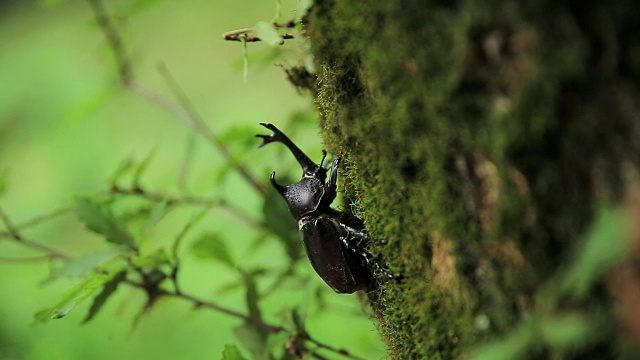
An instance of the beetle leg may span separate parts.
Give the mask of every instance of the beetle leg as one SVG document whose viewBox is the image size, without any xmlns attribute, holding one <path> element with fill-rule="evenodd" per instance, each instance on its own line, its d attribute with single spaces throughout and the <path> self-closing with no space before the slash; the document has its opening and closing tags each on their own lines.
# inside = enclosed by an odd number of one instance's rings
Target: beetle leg
<svg viewBox="0 0 640 360">
<path fill-rule="evenodd" d="M 263 143 L 258 146 L 262 147 L 272 142 L 282 142 L 292 153 L 301 166 L 305 175 L 314 175 L 319 170 L 319 166 L 314 163 L 307 155 L 273 124 L 267 123 L 259 123 L 263 126 L 268 129 L 273 131 L 273 134 L 267 135 L 255 135 L 263 139 Z"/>
<path fill-rule="evenodd" d="M 329 205 L 336 198 L 337 194 L 337 175 L 340 159 L 338 158 L 334 160 L 331 170 L 329 179 L 325 187 L 325 196 Z"/>
<path fill-rule="evenodd" d="M 374 272 L 382 274 L 386 277 L 390 279 L 395 279 L 395 276 L 390 273 L 383 268 L 378 262 L 374 256 L 353 242 L 349 241 L 349 234 L 341 238 L 343 243 L 346 248 L 354 253 L 363 261 L 363 265 L 366 264 L 369 268 L 373 268 Z"/>
<path fill-rule="evenodd" d="M 339 222 L 339 225 L 346 231 L 351 235 L 363 240 L 367 243 L 370 243 L 374 245 L 384 245 L 388 243 L 388 240 L 384 239 L 380 240 L 376 240 L 372 238 L 369 234 L 363 231 L 361 231 Z"/>
<path fill-rule="evenodd" d="M 320 167 L 324 168 L 324 162 L 327 155 L 327 153 L 325 149 L 323 149 L 322 152 L 323 155 L 321 160 L 320 163 Z"/>
</svg>

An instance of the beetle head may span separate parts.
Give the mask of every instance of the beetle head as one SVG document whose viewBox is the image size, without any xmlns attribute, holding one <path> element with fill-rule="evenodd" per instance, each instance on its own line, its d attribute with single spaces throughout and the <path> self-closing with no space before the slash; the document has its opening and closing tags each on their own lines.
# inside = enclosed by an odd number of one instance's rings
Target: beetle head
<svg viewBox="0 0 640 360">
<path fill-rule="evenodd" d="M 313 176 L 305 176 L 297 183 L 285 186 L 278 184 L 275 179 L 275 171 L 270 175 L 270 181 L 275 188 L 285 200 L 294 218 L 299 219 L 308 214 L 317 210 L 325 194 L 324 179 Z"/>
<path fill-rule="evenodd" d="M 275 179 L 275 172 L 271 174 L 270 181 L 274 187 L 286 201 L 293 216 L 298 219 L 318 209 L 326 192 L 325 183 L 328 169 L 322 166 L 326 157 L 326 151 L 323 150 L 323 157 L 319 165 L 314 163 L 307 155 L 273 124 L 261 123 L 261 125 L 273 131 L 273 134 L 267 135 L 256 135 L 264 140 L 260 147 L 273 142 L 282 142 L 292 153 L 301 166 L 303 171 L 302 178 L 298 183 L 285 186 L 278 184 Z M 333 200 L 332 197 L 329 202 Z"/>
</svg>

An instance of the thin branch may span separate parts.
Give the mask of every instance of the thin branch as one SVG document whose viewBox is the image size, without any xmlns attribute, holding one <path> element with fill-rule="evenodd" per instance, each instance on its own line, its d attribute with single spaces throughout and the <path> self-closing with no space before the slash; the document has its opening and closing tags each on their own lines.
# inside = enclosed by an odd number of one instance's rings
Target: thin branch
<svg viewBox="0 0 640 360">
<path fill-rule="evenodd" d="M 133 78 L 130 60 L 126 54 L 126 53 L 123 41 L 117 29 L 111 20 L 102 1 L 100 0 L 88 0 L 95 15 L 96 20 L 103 31 L 111 49 L 113 50 L 118 68 L 119 78 L 123 85 L 128 86 Z"/>
<path fill-rule="evenodd" d="M 211 128 L 207 126 L 205 122 L 199 114 L 190 100 L 164 64 L 161 62 L 158 66 L 158 70 L 177 101 L 188 116 L 194 129 L 199 133 L 221 153 L 227 162 L 231 163 L 232 165 L 240 174 L 246 180 L 261 194 L 266 194 L 265 186 L 253 176 L 246 167 L 236 162 L 230 151 L 225 145 L 217 136 Z"/>
<path fill-rule="evenodd" d="M 181 292 L 179 293 L 168 291 L 164 291 L 160 294 L 170 297 L 178 298 L 189 301 L 197 308 L 208 308 L 231 316 L 242 320 L 249 324 L 256 325 L 270 332 L 275 333 L 283 331 L 290 331 L 282 326 L 269 324 L 251 316 L 238 311 L 227 308 L 212 302 L 203 300 L 192 295 Z"/>
<path fill-rule="evenodd" d="M 119 70 L 118 73 L 120 81 L 125 88 L 173 114 L 183 122 L 191 127 L 219 151 L 227 161 L 229 161 L 248 183 L 257 191 L 264 195 L 266 191 L 265 186 L 259 181 L 244 167 L 234 161 L 230 151 L 218 138 L 214 132 L 197 112 L 177 83 L 165 68 L 161 67 L 160 72 L 176 98 L 177 102 L 172 101 L 166 97 L 148 88 L 136 80 L 131 67 L 131 63 L 125 51 L 121 34 L 115 26 L 101 0 L 88 0 L 91 4 L 94 15 L 112 50 Z"/>
<path fill-rule="evenodd" d="M 21 263 L 34 262 L 38 262 L 51 259 L 51 256 L 47 255 L 41 255 L 43 256 L 28 257 L 22 258 L 4 257 L 0 257 L 0 262 L 9 263 Z"/>
<path fill-rule="evenodd" d="M 292 333 L 291 330 L 283 326 L 270 324 L 244 313 L 225 307 L 214 302 L 201 299 L 191 294 L 185 293 L 176 286 L 175 291 L 161 290 L 158 295 L 182 299 L 191 302 L 195 308 L 207 308 L 242 320 L 246 323 L 254 325 L 273 333 L 284 332 Z M 70 256 L 62 253 L 54 249 L 27 239 L 20 233 L 6 213 L 0 207 L 0 220 L 8 230 L 4 232 L 0 232 L 0 237 L 7 237 L 24 246 L 31 248 L 44 254 L 45 255 L 28 258 L 18 258 L 0 257 L 0 262 L 31 262 L 57 258 L 68 262 L 74 259 Z M 314 344 L 318 347 L 352 359 L 361 359 L 350 354 L 345 350 L 335 348 L 329 345 L 320 342 L 312 338 L 308 334 L 300 338 Z M 130 285 L 147 291 L 148 289 L 143 283 L 127 280 Z M 141 192 L 136 195 L 142 195 Z M 173 281 L 177 282 L 177 278 Z"/>
<path fill-rule="evenodd" d="M 0 209 L 0 219 L 6 228 L 7 231 L 4 233 L 0 233 L 4 236 L 24 245 L 25 246 L 41 252 L 47 253 L 50 259 L 58 258 L 62 260 L 67 261 L 71 260 L 71 257 L 47 246 L 38 243 L 26 238 L 22 235 L 21 235 L 8 216 L 1 207 Z"/>
<path fill-rule="evenodd" d="M 257 220 L 252 218 L 239 209 L 230 204 L 226 200 L 219 198 L 210 198 L 191 196 L 173 197 L 157 193 L 149 192 L 139 187 L 134 189 L 125 188 L 114 186 L 110 188 L 111 193 L 130 196 L 138 196 L 157 202 L 166 201 L 168 205 L 186 205 L 209 206 L 218 206 L 224 208 L 247 224 L 255 228 L 265 228 L 265 225 Z"/>
<path fill-rule="evenodd" d="M 50 211 L 50 212 L 39 215 L 33 218 L 17 224 L 15 226 L 16 230 L 21 230 L 38 225 L 41 223 L 48 221 L 71 212 L 73 210 L 73 206 L 66 206 L 60 207 Z"/>
<path fill-rule="evenodd" d="M 314 339 L 307 334 L 301 336 L 302 339 L 310 342 L 317 346 L 318 348 L 338 354 L 351 359 L 360 360 L 364 360 L 364 358 L 359 357 L 350 353 L 344 349 L 339 349 L 318 341 Z"/>
<path fill-rule="evenodd" d="M 243 28 L 226 32 L 222 35 L 224 40 L 229 41 L 235 41 L 258 42 L 263 40 L 258 36 L 248 34 L 256 32 L 256 28 Z M 282 23 L 273 23 L 274 28 L 279 29 L 291 29 L 295 27 L 297 23 L 293 20 Z M 286 40 L 296 38 L 293 34 L 286 33 L 281 35 L 282 39 Z"/>
</svg>

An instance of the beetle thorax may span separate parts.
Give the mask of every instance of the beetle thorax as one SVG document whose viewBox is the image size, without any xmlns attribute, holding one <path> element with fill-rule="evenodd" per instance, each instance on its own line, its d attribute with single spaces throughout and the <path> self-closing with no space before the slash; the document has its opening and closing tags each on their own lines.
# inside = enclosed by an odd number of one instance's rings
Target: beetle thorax
<svg viewBox="0 0 640 360">
<path fill-rule="evenodd" d="M 291 212 L 296 219 L 299 219 L 303 216 L 315 211 L 319 206 L 325 191 L 323 182 L 319 179 L 314 177 L 304 177 L 300 182 L 284 187 L 281 193 L 288 205 Z"/>
</svg>

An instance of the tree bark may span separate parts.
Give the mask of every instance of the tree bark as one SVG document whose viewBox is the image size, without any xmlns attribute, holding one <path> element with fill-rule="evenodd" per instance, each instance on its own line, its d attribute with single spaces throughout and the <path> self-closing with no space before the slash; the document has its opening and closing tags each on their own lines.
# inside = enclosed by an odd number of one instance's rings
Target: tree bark
<svg viewBox="0 0 640 360">
<path fill-rule="evenodd" d="M 605 358 L 634 352 L 624 339 L 639 335 L 631 330 L 619 331 L 624 322 L 619 317 L 620 294 L 610 278 L 621 265 L 608 267 L 590 278 L 587 295 L 578 296 L 553 285 L 567 271 L 602 209 L 625 204 L 637 182 L 640 144 L 640 3 L 629 1 L 589 2 L 537 1 L 474 2 L 470 1 L 373 0 L 369 1 L 317 0 L 307 19 L 306 31 L 315 59 L 317 78 L 315 93 L 326 145 L 334 154 L 343 154 L 343 187 L 354 211 L 374 237 L 390 239 L 388 244 L 370 250 L 385 261 L 390 271 L 403 276 L 402 282 L 384 281 L 369 296 L 378 316 L 380 332 L 394 358 L 456 358 L 476 354 L 479 345 L 497 339 L 495 356 L 527 353 L 527 358 L 577 358 L 596 353 Z M 498 346 L 517 338 L 529 319 L 565 319 L 566 314 L 580 314 L 571 328 L 586 329 L 584 335 L 563 343 L 542 330 L 544 322 L 538 322 L 528 340 L 511 353 Z M 633 272 L 624 284 L 634 287 L 638 271 Z M 560 321 L 554 330 L 570 323 Z"/>
</svg>

